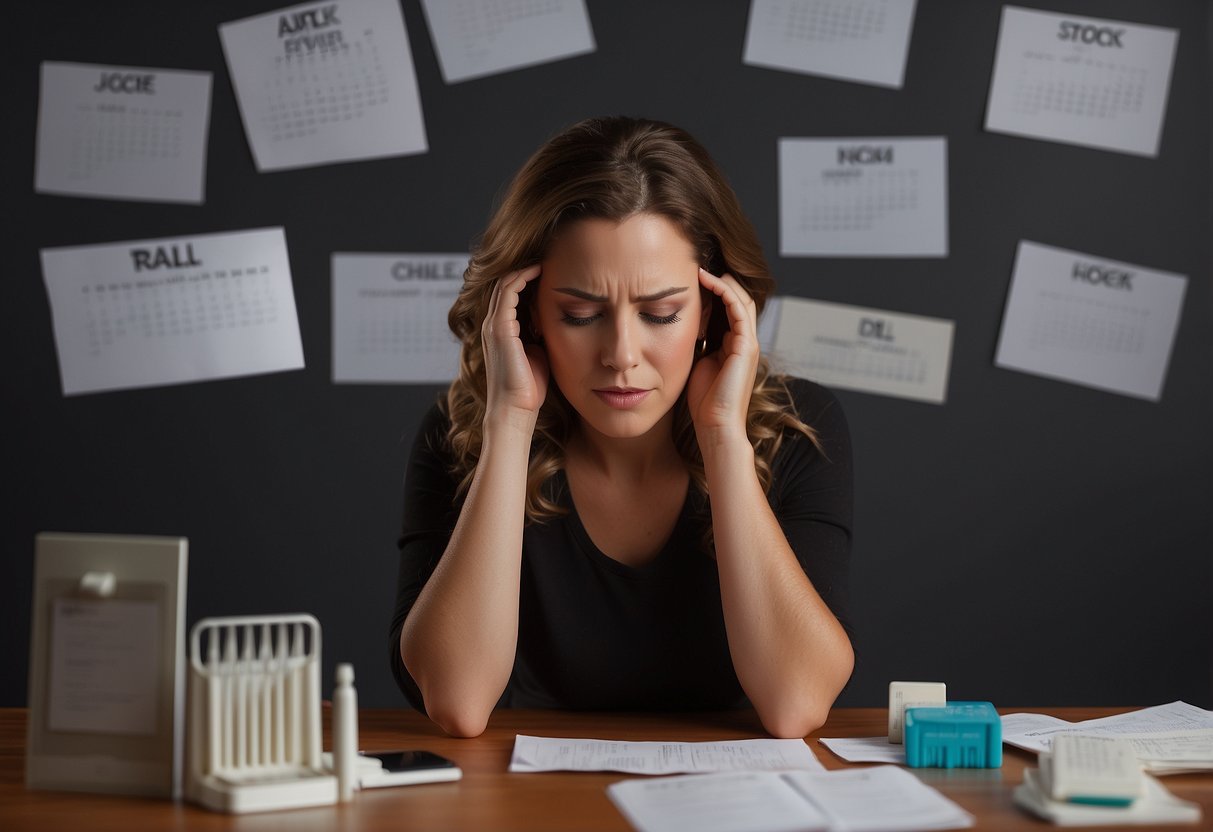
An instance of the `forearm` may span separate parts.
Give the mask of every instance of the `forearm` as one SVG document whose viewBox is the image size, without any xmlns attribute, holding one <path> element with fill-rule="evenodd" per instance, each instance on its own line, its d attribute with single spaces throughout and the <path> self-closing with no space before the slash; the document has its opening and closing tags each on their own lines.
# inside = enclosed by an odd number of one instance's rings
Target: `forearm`
<svg viewBox="0 0 1213 832">
<path fill-rule="evenodd" d="M 821 724 L 853 668 L 853 652 L 846 633 L 805 574 L 769 506 L 755 472 L 753 450 L 748 441 L 741 437 L 734 439 L 710 439 L 701 445 L 711 498 L 713 528 L 724 616 L 732 659 L 739 681 L 770 733 L 780 736 L 805 736 Z"/>
<path fill-rule="evenodd" d="M 458 522 L 445 552 L 404 623 L 400 646 L 403 662 L 422 693 L 429 716 L 451 734 L 472 736 L 479 734 L 506 685 L 512 670 L 517 644 L 520 571 L 526 478 L 530 439 L 526 431 L 487 429 L 481 456 Z"/>
</svg>

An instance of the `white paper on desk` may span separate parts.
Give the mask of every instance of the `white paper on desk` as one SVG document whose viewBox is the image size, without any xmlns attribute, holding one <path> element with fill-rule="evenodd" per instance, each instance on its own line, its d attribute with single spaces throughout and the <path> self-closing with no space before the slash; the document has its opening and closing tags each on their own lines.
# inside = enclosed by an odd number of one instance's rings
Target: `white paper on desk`
<svg viewBox="0 0 1213 832">
<path fill-rule="evenodd" d="M 802 739 L 759 739 L 707 742 L 641 742 L 589 739 L 553 738 L 517 735 L 509 770 L 515 772 L 566 771 L 616 771 L 639 774 L 699 773 L 744 770 L 782 770 L 793 769 L 820 770 L 824 768 Z"/>
<path fill-rule="evenodd" d="M 902 87 L 916 0 L 751 0 L 743 60 L 745 64 L 799 72 L 895 88 Z"/>
<path fill-rule="evenodd" d="M 948 256 L 947 138 L 850 137 L 846 138 L 783 138 L 779 140 L 780 254 L 787 256 L 886 257 L 944 257 Z"/>
<path fill-rule="evenodd" d="M 152 600 L 89 599 L 57 598 L 52 605 L 49 687 L 47 709 L 49 731 L 142 735 L 156 734 L 160 677 L 160 605 Z"/>
<path fill-rule="evenodd" d="M 888 736 L 864 738 L 823 738 L 818 741 L 840 758 L 849 762 L 868 762 L 906 765 L 904 745 L 890 743 Z"/>
<path fill-rule="evenodd" d="M 1178 325 L 1187 278 L 1180 275 L 1021 240 L 1018 249 L 995 359 L 998 366 L 1155 401 L 1159 400 Z"/>
<path fill-rule="evenodd" d="M 335 253 L 332 257 L 333 320 L 333 382 L 446 383 L 457 376 L 460 346 L 447 325 L 447 315 L 462 285 L 462 279 L 469 259 L 467 254 L 379 254 Z"/>
<path fill-rule="evenodd" d="M 428 148 L 412 56 L 399 0 L 332 0 L 322 3 L 303 4 L 221 25 L 219 30 L 246 133 L 259 172 L 425 152 Z"/>
<path fill-rule="evenodd" d="M 946 320 L 784 296 L 780 301 L 771 354 L 780 370 L 817 381 L 825 385 L 941 404 L 946 398 L 954 324 Z"/>
<path fill-rule="evenodd" d="M 49 297 L 64 395 L 179 383 L 303 368 L 303 357 L 284 233 L 281 228 L 242 231 L 41 250 L 42 269 Z"/>
<path fill-rule="evenodd" d="M 422 0 L 422 7 L 431 32 L 443 77 L 448 84 L 588 53 L 595 51 L 595 43 L 584 0 Z"/>
<path fill-rule="evenodd" d="M 119 199 L 195 203 L 203 203 L 211 85 L 211 73 L 46 61 L 42 63 L 36 148 L 35 185 L 36 192 Z"/>
<path fill-rule="evenodd" d="M 1004 6 L 986 116 L 986 130 L 1149 156 L 1157 156 L 1178 33 L 1175 29 Z"/>
<path fill-rule="evenodd" d="M 790 772 L 779 775 L 795 787 L 829 819 L 831 829 L 841 832 L 909 832 L 913 830 L 938 830 L 971 827 L 976 819 L 958 805 L 904 769 L 894 766 L 877 766 L 857 769 L 845 769 L 816 773 Z"/>
<path fill-rule="evenodd" d="M 1050 751 L 1053 736 L 1059 733 L 1078 733 L 1111 736 L 1142 736 L 1153 735 L 1162 739 L 1175 732 L 1182 733 L 1204 732 L 1213 729 L 1213 713 L 1181 701 L 1151 707 L 1116 715 L 1073 723 L 1053 718 L 1057 724 L 1049 725 L 1040 723 L 1041 715 L 1011 714 L 1003 717 L 1004 743 L 1035 752 Z M 1008 719 L 1019 718 L 1008 725 Z M 1009 726 L 1012 733 L 1006 733 Z M 1021 719 L 1030 716 L 1034 719 Z"/>
<path fill-rule="evenodd" d="M 718 774 L 703 774 L 621 781 L 607 787 L 608 796 L 620 811 L 639 832 L 812 832 L 829 829 L 828 820 L 779 774 L 772 772 L 730 772 Z"/>
</svg>

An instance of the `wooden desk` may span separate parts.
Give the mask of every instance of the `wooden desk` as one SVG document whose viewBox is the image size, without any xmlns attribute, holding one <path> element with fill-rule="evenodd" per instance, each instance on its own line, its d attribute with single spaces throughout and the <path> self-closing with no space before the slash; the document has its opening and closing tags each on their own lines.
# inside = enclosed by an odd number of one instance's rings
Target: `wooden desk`
<svg viewBox="0 0 1213 832">
<path fill-rule="evenodd" d="M 352 803 L 341 806 L 237 816 L 214 814 L 190 805 L 136 798 L 25 790 L 23 783 L 26 710 L 0 708 L 0 831 L 59 830 L 141 832 L 145 830 L 343 830 L 389 830 L 393 832 L 518 830 L 527 832 L 631 829 L 605 795 L 606 785 L 629 776 L 615 773 L 510 774 L 506 771 L 515 734 L 638 740 L 707 741 L 765 736 L 753 713 L 644 715 L 522 711 L 501 711 L 494 716 L 486 733 L 476 739 L 453 739 L 442 734 L 422 716 L 409 710 L 369 710 L 361 713 L 361 747 L 369 749 L 426 748 L 455 760 L 465 772 L 462 782 L 360 791 Z M 1001 770 L 917 770 L 917 774 L 978 817 L 978 830 L 1043 830 L 1050 826 L 1023 813 L 1011 804 L 1011 788 L 1022 781 L 1023 768 L 1033 765 L 1035 756 L 1006 746 Z M 817 737 L 874 736 L 886 733 L 885 709 L 837 709 L 825 727 L 808 739 L 813 751 L 828 769 L 850 766 L 817 742 Z M 1168 776 L 1164 782 L 1177 796 L 1203 804 L 1205 818 L 1200 828 L 1213 828 L 1213 774 Z M 1117 713 L 1126 709 L 1062 708 L 1041 710 L 1072 721 Z"/>
</svg>

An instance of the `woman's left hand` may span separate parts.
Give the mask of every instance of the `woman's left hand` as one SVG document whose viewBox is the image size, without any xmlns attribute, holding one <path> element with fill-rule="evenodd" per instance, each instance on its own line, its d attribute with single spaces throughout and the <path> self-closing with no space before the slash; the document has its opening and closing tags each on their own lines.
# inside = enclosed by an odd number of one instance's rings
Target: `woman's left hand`
<svg viewBox="0 0 1213 832">
<path fill-rule="evenodd" d="M 687 388 L 687 402 L 697 435 L 702 443 L 710 434 L 746 436 L 746 422 L 760 351 L 757 336 L 757 305 L 737 280 L 727 273 L 719 278 L 700 268 L 699 277 L 701 285 L 721 299 L 729 324 L 719 350 L 701 357 L 692 369 Z"/>
</svg>

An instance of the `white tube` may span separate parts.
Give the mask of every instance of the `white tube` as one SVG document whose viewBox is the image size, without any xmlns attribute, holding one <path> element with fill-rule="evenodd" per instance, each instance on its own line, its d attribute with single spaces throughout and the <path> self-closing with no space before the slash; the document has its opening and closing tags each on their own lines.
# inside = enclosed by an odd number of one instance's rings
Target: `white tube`
<svg viewBox="0 0 1213 832">
<path fill-rule="evenodd" d="M 339 801 L 344 802 L 351 800 L 357 787 L 357 758 L 358 732 L 356 691 L 353 686 L 354 672 L 351 664 L 341 663 L 336 666 L 336 684 L 333 695 L 333 723 L 332 727 L 334 768 L 338 783 Z"/>
</svg>

